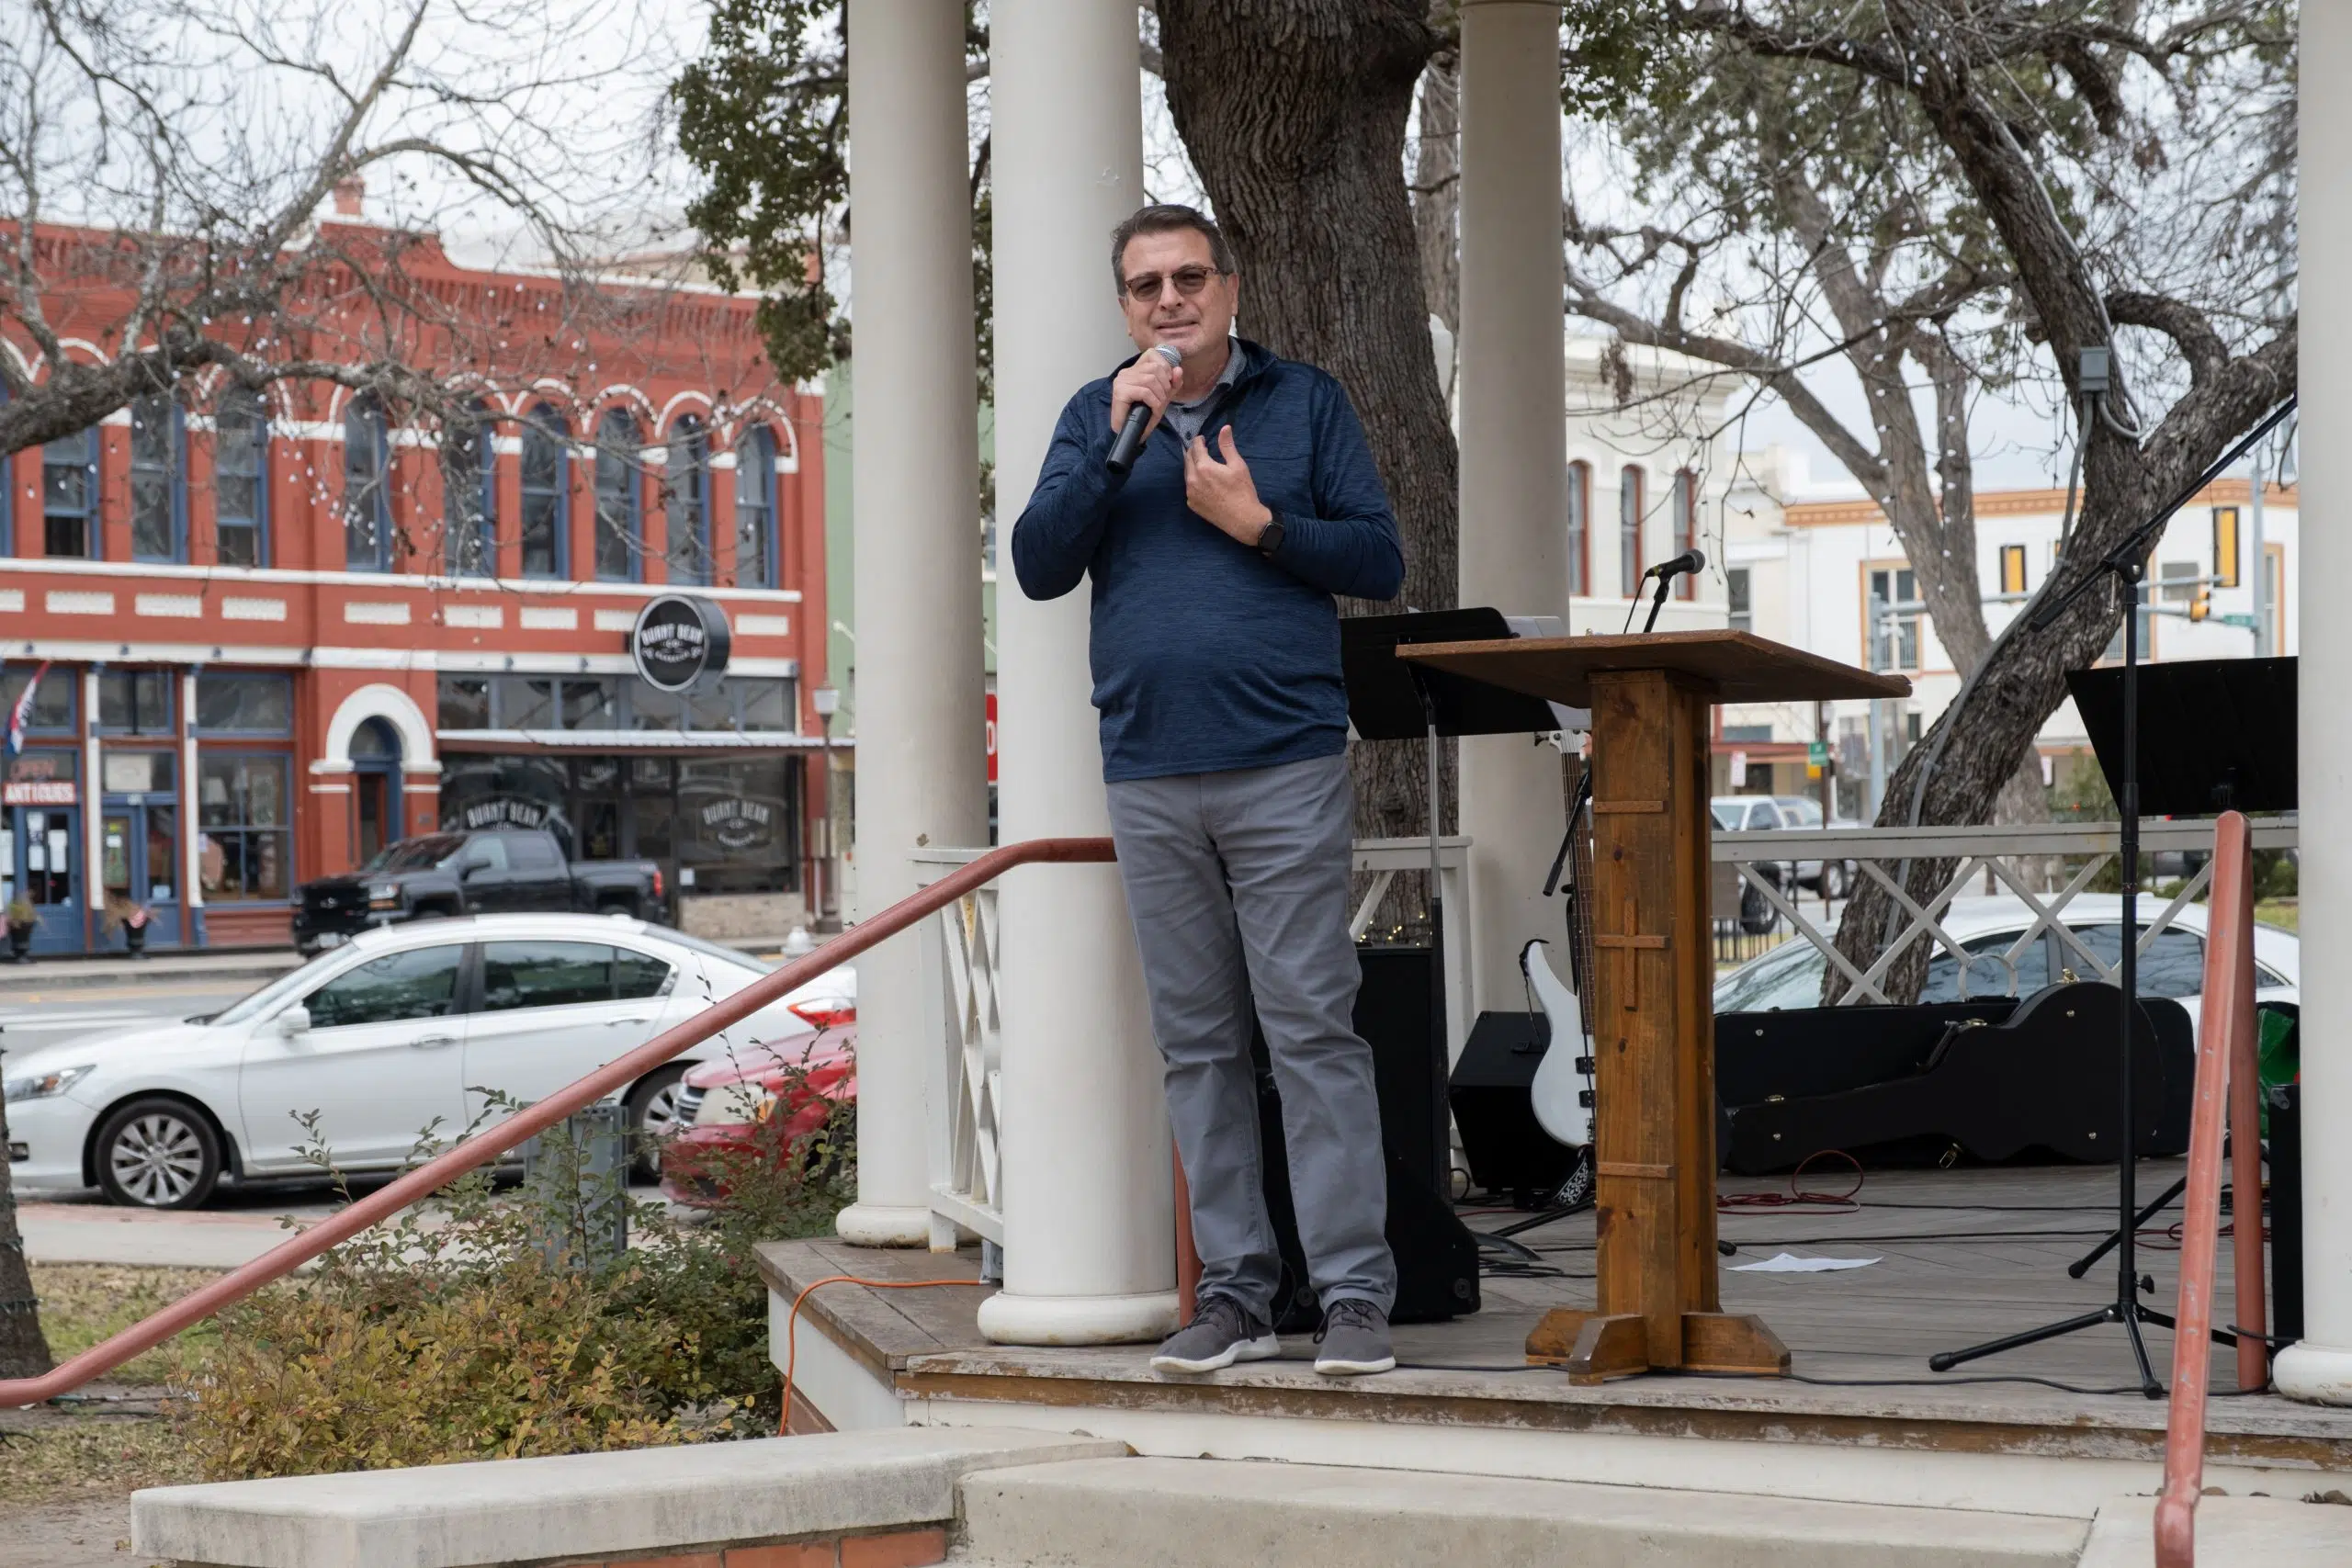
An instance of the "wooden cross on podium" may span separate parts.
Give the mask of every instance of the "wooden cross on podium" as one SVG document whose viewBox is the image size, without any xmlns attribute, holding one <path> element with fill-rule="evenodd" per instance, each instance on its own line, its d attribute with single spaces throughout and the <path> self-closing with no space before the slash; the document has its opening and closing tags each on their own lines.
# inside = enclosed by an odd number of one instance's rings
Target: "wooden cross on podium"
<svg viewBox="0 0 2352 1568">
<path fill-rule="evenodd" d="M 1596 932 L 1595 987 L 1597 1308 L 1555 1308 L 1528 1337 L 1529 1360 L 1561 1365 L 1580 1384 L 1655 1369 L 1775 1374 L 1787 1372 L 1790 1354 L 1758 1317 L 1721 1312 L 1716 1245 L 1710 843 L 1710 706 L 1716 702 L 1786 702 L 1906 695 L 1902 677 L 1872 675 L 1737 631 L 1401 646 L 1397 656 L 1593 712 L 1594 906 L 1606 928 Z"/>
</svg>

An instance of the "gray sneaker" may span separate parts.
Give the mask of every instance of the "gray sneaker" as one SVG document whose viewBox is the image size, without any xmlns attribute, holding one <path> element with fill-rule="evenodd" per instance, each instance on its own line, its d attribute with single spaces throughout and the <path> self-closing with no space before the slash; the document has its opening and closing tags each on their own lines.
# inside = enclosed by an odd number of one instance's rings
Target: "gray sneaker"
<svg viewBox="0 0 2352 1568">
<path fill-rule="evenodd" d="M 1154 1370 L 1161 1372 L 1201 1373 L 1223 1369 L 1241 1360 L 1261 1360 L 1278 1356 L 1281 1345 L 1270 1324 L 1255 1317 L 1238 1301 L 1220 1293 L 1203 1296 L 1191 1323 L 1168 1338 L 1150 1360 Z"/>
<path fill-rule="evenodd" d="M 1315 1366 L 1317 1372 L 1329 1376 L 1346 1376 L 1385 1372 L 1396 1367 L 1387 1317 L 1384 1311 L 1371 1302 L 1356 1298 L 1343 1298 L 1331 1303 L 1315 1337 L 1318 1347 Z"/>
</svg>

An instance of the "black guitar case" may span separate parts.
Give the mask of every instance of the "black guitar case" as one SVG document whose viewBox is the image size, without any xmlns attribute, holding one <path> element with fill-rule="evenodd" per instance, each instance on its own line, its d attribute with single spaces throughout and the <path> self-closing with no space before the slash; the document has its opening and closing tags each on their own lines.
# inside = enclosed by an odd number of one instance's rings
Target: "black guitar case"
<svg viewBox="0 0 2352 1568">
<path fill-rule="evenodd" d="M 1838 1149 L 1868 1160 L 1871 1151 L 1955 1146 L 1979 1160 L 2000 1161 L 2031 1150 L 2090 1163 L 2113 1159 L 2120 993 L 2110 985 L 2081 981 L 2049 987 L 2028 999 L 1902 1008 L 1846 1008 L 1724 1015 L 1717 1019 L 1719 1146 L 1726 1168 L 1748 1175 L 1789 1169 L 1817 1152 Z M 2134 1076 L 2138 1152 L 2144 1156 L 2185 1150 L 2195 1057 L 2187 1011 L 2175 1000 L 2149 998 L 2136 1010 Z"/>
</svg>

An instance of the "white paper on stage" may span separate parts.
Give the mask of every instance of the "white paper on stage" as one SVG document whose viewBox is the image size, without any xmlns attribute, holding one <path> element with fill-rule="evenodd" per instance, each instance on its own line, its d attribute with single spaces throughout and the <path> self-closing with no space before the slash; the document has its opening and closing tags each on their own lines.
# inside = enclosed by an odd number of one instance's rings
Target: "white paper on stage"
<svg viewBox="0 0 2352 1568">
<path fill-rule="evenodd" d="M 1874 1258 L 1799 1258 L 1785 1251 L 1770 1258 L 1733 1267 L 1735 1272 L 1806 1273 L 1845 1270 L 1871 1266 L 1881 1260 Z"/>
</svg>

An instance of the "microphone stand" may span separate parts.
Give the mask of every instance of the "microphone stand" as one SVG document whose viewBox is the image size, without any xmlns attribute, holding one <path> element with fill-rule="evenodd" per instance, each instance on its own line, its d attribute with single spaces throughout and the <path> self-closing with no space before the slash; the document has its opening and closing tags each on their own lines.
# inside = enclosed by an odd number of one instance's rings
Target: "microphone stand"
<svg viewBox="0 0 2352 1568">
<path fill-rule="evenodd" d="M 2111 579 L 2123 586 L 2127 598 L 2123 633 L 2122 744 L 2119 796 L 2122 902 L 2117 979 L 2122 997 L 2120 1030 L 2120 1122 L 2116 1298 L 2095 1311 L 1955 1351 L 1930 1356 L 1929 1370 L 1941 1372 L 1969 1361 L 2101 1325 L 2120 1324 L 2126 1330 L 2144 1397 L 2154 1401 L 2166 1392 L 2154 1375 L 2142 1332 L 2143 1322 L 2173 1329 L 2174 1318 L 2139 1301 L 2141 1280 L 2136 1264 L 2136 1230 L 2142 1219 L 2136 1197 L 2137 1133 L 2133 1058 L 2135 1027 L 2141 1017 L 2137 998 L 2139 856 L 2137 668 L 2142 612 L 2139 594 L 2149 554 L 2178 510 L 2241 457 L 2295 409 L 2297 399 L 2291 394 L 2256 430 L 2134 530 L 2063 596 L 2033 612 L 2029 624 L 2036 632 L 2046 631 L 2095 587 Z M 2233 1347 L 2235 1336 L 2215 1330 L 2213 1342 Z"/>
</svg>

